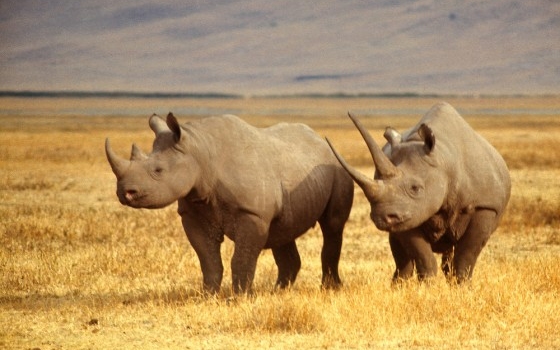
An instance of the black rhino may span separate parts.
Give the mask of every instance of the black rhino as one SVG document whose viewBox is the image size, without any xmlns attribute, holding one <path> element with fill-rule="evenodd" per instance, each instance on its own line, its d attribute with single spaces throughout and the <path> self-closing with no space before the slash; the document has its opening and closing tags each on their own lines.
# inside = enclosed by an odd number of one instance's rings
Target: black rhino
<svg viewBox="0 0 560 350">
<path fill-rule="evenodd" d="M 415 267 L 419 280 L 437 274 L 437 264 L 433 252 L 443 253 L 442 268 L 446 276 L 460 283 L 471 278 L 477 258 L 502 217 L 510 196 L 511 185 L 509 172 L 505 162 L 495 148 L 469 126 L 454 108 L 446 103 L 438 103 L 415 126 L 401 135 L 395 129 L 387 128 L 384 135 L 388 142 L 382 151 L 358 119 L 349 114 L 368 146 L 376 168 L 374 179 L 367 177 L 346 163 L 329 142 L 336 156 L 355 181 L 360 186 L 371 205 L 371 217 L 377 228 L 389 232 L 389 243 L 396 265 L 393 280 L 411 278 Z"/>
<path fill-rule="evenodd" d="M 262 249 L 271 247 L 278 270 L 277 286 L 285 287 L 294 282 L 301 265 L 295 239 L 319 222 L 322 230 L 324 242 L 321 255 L 322 263 L 322 285 L 327 288 L 336 288 L 341 284 L 338 269 L 344 227 L 350 213 L 353 197 L 353 181 L 339 164 L 325 141 L 305 125 L 283 123 L 262 129 L 251 126 L 235 116 L 210 117 L 180 125 L 170 112 L 165 121 L 157 115 L 150 117 L 149 124 L 155 135 L 152 153 L 146 156 L 133 144 L 130 161 L 114 155 L 107 138 L 105 147 L 107 158 L 117 179 L 117 196 L 122 204 L 136 208 L 161 208 L 178 201 L 178 210 L 186 234 L 200 261 L 205 289 L 211 292 L 218 292 L 222 283 L 223 267 L 219 250 L 225 235 L 236 243 L 231 263 L 233 288 L 235 292 L 246 292 L 251 290 L 258 257 Z"/>
</svg>

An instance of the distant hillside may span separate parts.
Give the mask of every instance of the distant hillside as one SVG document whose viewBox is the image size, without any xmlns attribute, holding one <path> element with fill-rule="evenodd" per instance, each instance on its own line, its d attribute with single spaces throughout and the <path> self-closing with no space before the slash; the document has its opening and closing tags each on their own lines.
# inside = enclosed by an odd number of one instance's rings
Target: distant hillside
<svg viewBox="0 0 560 350">
<path fill-rule="evenodd" d="M 211 1 L 193 0 L 148 1 L 144 0 L 74 0 L 70 2 L 54 0 L 0 1 L 0 90 L 65 91 L 118 91 L 246 94 L 351 93 L 527 94 L 560 93 L 560 1 L 550 0 L 514 1 L 508 0 L 474 1 L 402 0 L 350 1 L 226 0 Z"/>
</svg>

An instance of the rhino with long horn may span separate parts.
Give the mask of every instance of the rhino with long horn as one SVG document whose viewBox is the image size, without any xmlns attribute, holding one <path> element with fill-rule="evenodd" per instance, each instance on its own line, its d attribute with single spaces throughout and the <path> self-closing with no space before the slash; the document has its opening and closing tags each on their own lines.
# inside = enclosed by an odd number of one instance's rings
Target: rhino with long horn
<svg viewBox="0 0 560 350">
<path fill-rule="evenodd" d="M 511 188 L 509 172 L 505 162 L 495 148 L 469 126 L 454 108 L 446 103 L 438 103 L 415 126 L 402 134 L 391 128 L 387 128 L 384 135 L 388 142 L 384 147 L 380 148 L 357 118 L 349 114 L 350 118 L 362 135 L 371 153 L 376 169 L 374 178 L 370 178 L 348 164 L 329 141 L 332 150 L 341 164 L 361 188 L 371 205 L 371 218 L 378 229 L 389 232 L 389 242 L 396 266 L 393 281 L 410 278 L 416 269 L 417 277 L 421 280 L 437 274 L 437 266 L 433 252 L 443 254 L 441 267 L 447 277 L 460 283 L 471 278 L 477 258 L 490 236 L 496 229 L 509 200 Z"/>
<path fill-rule="evenodd" d="M 205 291 L 216 292 L 220 289 L 223 272 L 220 248 L 225 236 L 236 242 L 231 263 L 233 288 L 236 293 L 250 291 L 256 269 L 257 259 L 262 249 L 270 248 L 278 268 L 277 286 L 282 288 L 294 283 L 301 265 L 295 239 L 319 222 L 323 234 L 322 265 L 322 285 L 326 288 L 338 288 L 341 284 L 338 268 L 344 227 L 349 215 L 353 199 L 353 182 L 334 156 L 325 141 L 305 125 L 284 123 L 266 128 L 256 128 L 231 115 L 206 118 L 180 125 L 171 112 L 165 120 L 156 115 L 150 117 L 149 124 L 155 135 L 152 152 L 147 155 L 133 144 L 130 160 L 118 157 L 112 149 L 108 139 L 105 144 L 107 159 L 117 179 L 117 196 L 122 204 L 136 208 L 160 208 L 178 201 L 178 212 L 188 239 L 199 258 Z"/>
</svg>

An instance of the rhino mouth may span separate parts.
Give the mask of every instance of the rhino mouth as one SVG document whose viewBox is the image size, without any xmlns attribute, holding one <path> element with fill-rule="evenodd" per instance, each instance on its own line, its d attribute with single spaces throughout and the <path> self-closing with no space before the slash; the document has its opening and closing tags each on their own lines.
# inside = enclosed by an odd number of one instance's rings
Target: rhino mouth
<svg viewBox="0 0 560 350">
<path fill-rule="evenodd" d="M 142 194 L 138 192 L 134 191 L 126 191 L 120 192 L 120 190 L 117 194 L 117 195 L 121 204 L 133 207 L 139 207 L 143 206 L 141 204 L 143 201 L 147 196 L 146 194 Z"/>
<path fill-rule="evenodd" d="M 410 229 L 409 224 L 411 220 L 411 216 L 407 214 L 398 214 L 394 213 L 388 214 L 378 214 L 371 212 L 370 216 L 377 228 L 383 231 L 392 232 L 398 232 Z"/>
<path fill-rule="evenodd" d="M 173 202 L 166 202 L 160 201 L 158 196 L 149 195 L 148 193 L 142 193 L 136 192 L 132 193 L 128 192 L 118 192 L 117 195 L 121 204 L 134 208 L 157 209 L 163 208 L 171 204 Z"/>
</svg>

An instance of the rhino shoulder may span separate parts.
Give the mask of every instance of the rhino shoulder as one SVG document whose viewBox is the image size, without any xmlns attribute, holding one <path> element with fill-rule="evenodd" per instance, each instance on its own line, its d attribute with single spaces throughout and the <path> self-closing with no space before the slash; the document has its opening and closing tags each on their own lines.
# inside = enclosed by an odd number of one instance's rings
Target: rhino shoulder
<svg viewBox="0 0 560 350">
<path fill-rule="evenodd" d="M 433 111 L 437 113 L 454 114 L 458 114 L 457 110 L 450 104 L 449 103 L 444 101 L 440 101 L 440 102 L 435 103 L 432 107 L 430 111 Z"/>
<path fill-rule="evenodd" d="M 200 119 L 197 122 L 206 129 L 216 129 L 225 130 L 232 127 L 237 128 L 245 128 L 243 129 L 251 128 L 255 128 L 237 116 L 232 114 L 225 114 L 218 116 L 212 116 Z"/>
<path fill-rule="evenodd" d="M 230 114 L 224 114 L 226 115 L 215 116 L 203 118 L 191 124 L 197 133 L 207 135 L 213 138 L 214 142 L 223 143 L 223 142 L 232 143 L 226 147 L 233 146 L 244 143 L 244 140 L 253 140 L 258 141 L 259 129 L 249 124 L 237 116 Z"/>
<path fill-rule="evenodd" d="M 283 136 L 293 134 L 293 133 L 307 135 L 305 136 L 319 138 L 319 137 L 308 125 L 301 123 L 292 123 L 282 122 L 268 127 L 263 129 L 264 133 L 275 136 Z"/>
</svg>

